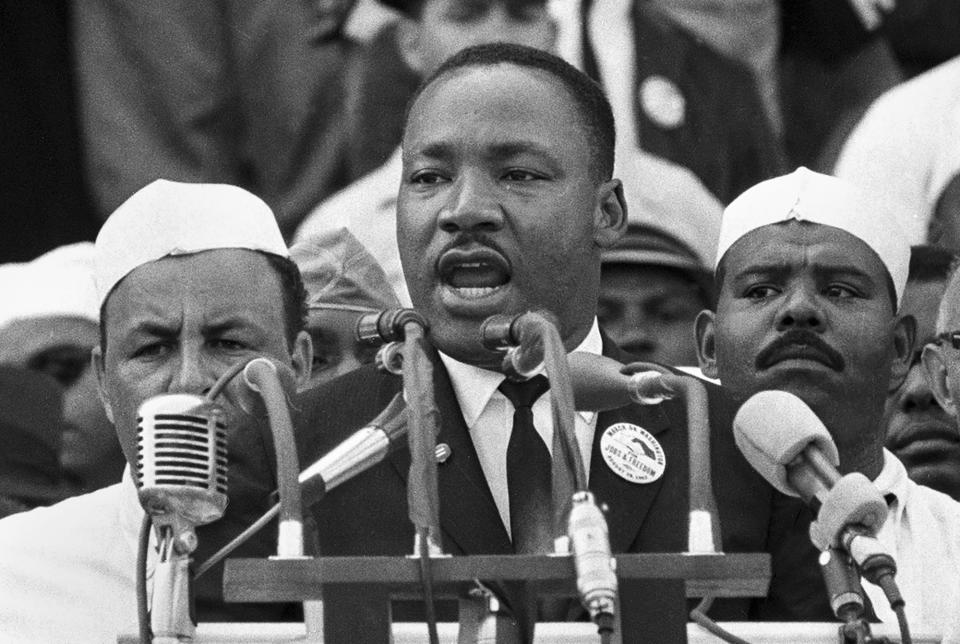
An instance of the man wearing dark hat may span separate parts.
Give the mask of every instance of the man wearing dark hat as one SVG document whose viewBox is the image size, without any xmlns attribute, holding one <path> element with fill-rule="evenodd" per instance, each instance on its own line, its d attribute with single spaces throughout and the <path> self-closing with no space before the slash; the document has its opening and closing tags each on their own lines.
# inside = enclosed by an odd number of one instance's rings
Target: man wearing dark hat
<svg viewBox="0 0 960 644">
<path fill-rule="evenodd" d="M 713 285 L 704 263 L 691 248 L 665 230 L 652 225 L 630 225 L 625 236 L 617 246 L 603 253 L 598 318 L 603 327 L 621 348 L 640 359 L 680 366 L 692 366 L 697 364 L 694 322 L 700 310 L 712 307 Z"/>
</svg>

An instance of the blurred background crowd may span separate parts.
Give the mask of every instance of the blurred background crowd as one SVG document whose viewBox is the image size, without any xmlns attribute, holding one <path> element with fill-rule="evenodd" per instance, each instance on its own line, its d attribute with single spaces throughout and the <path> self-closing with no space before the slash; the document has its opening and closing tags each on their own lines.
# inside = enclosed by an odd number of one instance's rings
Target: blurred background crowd
<svg viewBox="0 0 960 644">
<path fill-rule="evenodd" d="M 91 242 L 107 216 L 131 194 L 156 178 L 237 184 L 262 197 L 272 208 L 308 285 L 316 382 L 371 360 L 342 333 L 359 312 L 410 304 L 396 249 L 395 213 L 404 108 L 421 79 L 466 45 L 505 40 L 556 52 L 601 82 L 613 106 L 618 128 L 616 176 L 622 177 L 631 220 L 627 238 L 604 258 L 599 319 L 615 341 L 638 358 L 676 365 L 696 365 L 693 318 L 715 298 L 711 267 L 722 208 L 748 187 L 801 165 L 849 179 L 882 196 L 915 246 L 905 310 L 917 316 L 922 339 L 932 337 L 937 307 L 960 244 L 960 3 L 951 0 L 305 0 L 0 1 L 0 97 L 3 166 L 0 177 L 3 230 L 0 241 L 0 501 L 0 516 L 119 481 L 124 461 L 98 397 L 88 353 L 98 340 L 99 313 L 93 291 Z M 960 444 L 952 423 L 933 398 L 918 368 L 887 402 L 890 443 L 917 479 L 960 498 Z M 935 456 L 904 438 L 911 423 L 942 424 L 944 436 Z"/>
</svg>

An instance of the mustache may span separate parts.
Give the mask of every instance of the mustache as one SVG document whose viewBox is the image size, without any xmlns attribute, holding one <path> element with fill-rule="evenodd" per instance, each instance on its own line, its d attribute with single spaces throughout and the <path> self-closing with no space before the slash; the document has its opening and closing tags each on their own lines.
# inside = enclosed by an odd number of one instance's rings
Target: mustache
<svg viewBox="0 0 960 644">
<path fill-rule="evenodd" d="M 803 347 L 804 357 L 819 361 L 835 371 L 842 371 L 845 366 L 845 360 L 839 352 L 828 344 L 817 334 L 807 330 L 795 329 L 787 332 L 775 339 L 758 354 L 754 365 L 759 369 L 765 369 L 785 358 L 794 355 L 799 347 Z"/>
<path fill-rule="evenodd" d="M 507 256 L 499 244 L 483 231 L 458 231 L 454 237 L 443 246 L 437 254 L 438 258 L 442 256 L 448 251 L 468 246 L 481 246 L 486 247 L 505 257 Z"/>
</svg>

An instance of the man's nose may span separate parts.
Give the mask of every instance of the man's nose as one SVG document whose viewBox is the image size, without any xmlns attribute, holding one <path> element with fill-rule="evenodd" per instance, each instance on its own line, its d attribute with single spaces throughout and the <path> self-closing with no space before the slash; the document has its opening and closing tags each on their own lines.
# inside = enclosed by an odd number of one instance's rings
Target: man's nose
<svg viewBox="0 0 960 644">
<path fill-rule="evenodd" d="M 923 373 L 923 368 L 919 365 L 913 365 L 910 370 L 902 386 L 900 398 L 901 409 L 905 412 L 922 412 L 938 405 Z"/>
<path fill-rule="evenodd" d="M 811 287 L 803 286 L 798 286 L 789 291 L 777 315 L 777 330 L 784 331 L 795 329 L 804 329 L 812 331 L 823 331 L 825 322 L 822 310 L 817 301 L 816 294 Z"/>
<path fill-rule="evenodd" d="M 503 227 L 504 217 L 501 206 L 496 196 L 496 190 L 492 180 L 478 171 L 465 171 L 456 179 L 448 201 L 439 218 L 439 227 L 446 232 L 457 232 L 471 230 L 477 230 L 490 232 L 498 230 Z"/>
<path fill-rule="evenodd" d="M 174 372 L 171 378 L 169 390 L 173 392 L 204 394 L 211 388 L 215 380 L 207 360 L 200 349 L 196 347 L 187 346 L 181 348 L 179 359 L 174 368 Z"/>
</svg>

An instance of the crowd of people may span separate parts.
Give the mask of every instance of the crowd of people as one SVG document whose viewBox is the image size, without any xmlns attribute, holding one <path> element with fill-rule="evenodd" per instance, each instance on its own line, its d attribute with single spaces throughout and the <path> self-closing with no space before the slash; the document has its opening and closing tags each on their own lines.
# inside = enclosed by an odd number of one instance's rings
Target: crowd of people
<svg viewBox="0 0 960 644">
<path fill-rule="evenodd" d="M 545 311 L 555 322 L 565 349 L 631 362 L 654 362 L 699 379 L 709 401 L 710 453 L 722 551 L 770 553 L 772 576 L 767 597 L 717 601 L 709 615 L 722 620 L 835 621 L 817 561 L 816 509 L 776 489 L 744 459 L 731 428 L 736 411 L 758 391 L 794 393 L 821 420 L 834 444 L 833 467 L 869 479 L 888 504 L 875 536 L 895 558 L 908 618 L 960 643 L 960 91 L 960 44 L 946 37 L 922 58 L 906 27 L 934 30 L 960 10 L 928 0 L 932 21 L 891 3 L 862 0 L 824 4 L 755 0 L 728 3 L 669 0 L 386 0 L 111 3 L 74 3 L 67 22 L 82 164 L 75 163 L 97 225 L 64 224 L 72 233 L 0 267 L 0 424 L 6 445 L 0 461 L 0 642 L 106 641 L 136 628 L 138 408 L 146 399 L 168 392 L 205 394 L 230 367 L 259 355 L 271 358 L 288 387 L 301 463 L 314 462 L 385 408 L 404 385 L 354 333 L 361 316 L 408 306 L 425 318 L 443 458 L 438 466 L 440 547 L 453 555 L 549 552 L 549 520 L 561 430 L 553 424 L 554 393 L 541 375 L 517 386 L 503 373 L 502 356 L 478 340 L 489 315 Z M 689 420 L 680 400 L 575 413 L 575 450 L 590 489 L 605 506 L 613 552 L 683 552 L 687 547 Z M 407 555 L 414 538 L 407 507 L 410 453 L 402 448 L 307 509 L 308 550 L 327 555 Z M 210 556 L 269 509 L 277 484 L 271 435 L 236 387 L 223 392 L 229 455 L 229 506 L 220 520 L 198 527 L 197 561 Z M 275 621 L 299 618 L 297 605 L 233 605 L 222 600 L 222 563 L 193 585 L 199 621 Z M 535 619 L 583 618 L 577 608 L 538 607 L 507 587 L 499 597 L 522 637 L 530 637 Z M 635 468 L 606 446 L 621 431 L 650 456 L 652 468 Z M 869 620 L 898 623 L 880 587 L 865 581 Z M 275 527 L 238 548 L 239 556 L 271 555 Z M 395 618 L 423 620 L 421 604 L 397 603 Z M 149 552 L 147 579 L 158 559 Z"/>
</svg>

